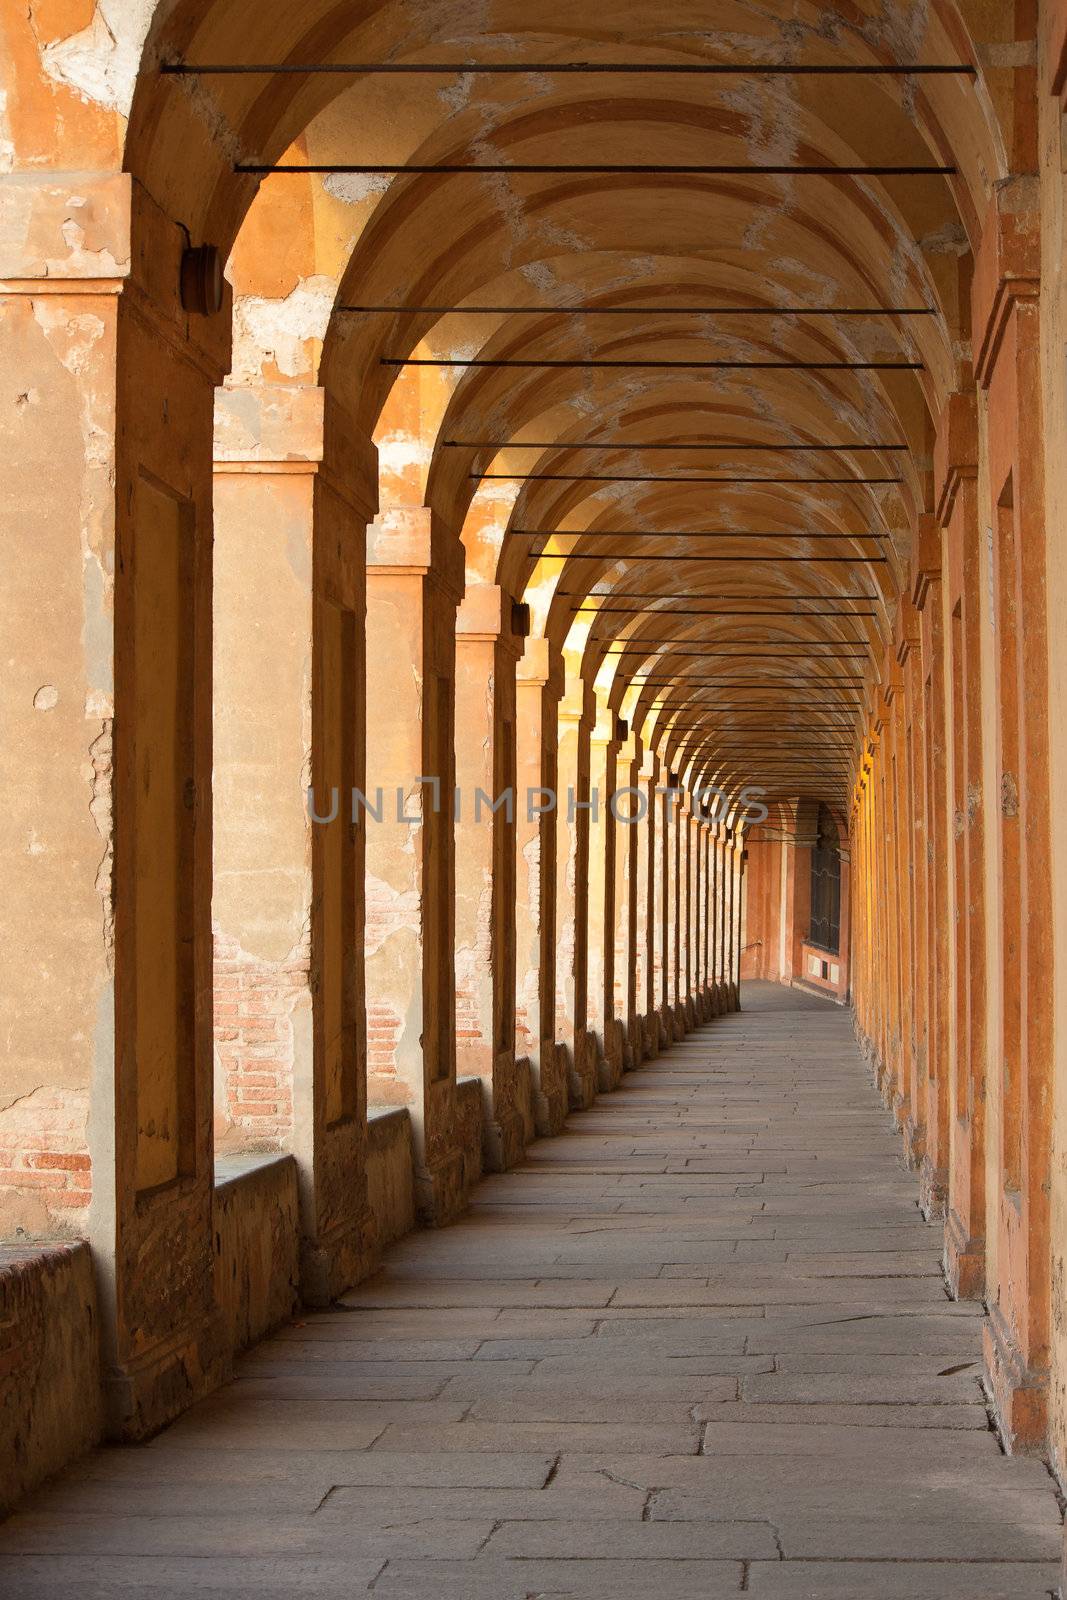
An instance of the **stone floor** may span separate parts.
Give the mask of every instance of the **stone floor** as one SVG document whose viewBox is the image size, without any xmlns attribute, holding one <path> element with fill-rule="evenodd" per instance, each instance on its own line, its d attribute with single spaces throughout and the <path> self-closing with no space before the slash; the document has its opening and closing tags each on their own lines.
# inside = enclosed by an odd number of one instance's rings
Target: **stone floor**
<svg viewBox="0 0 1067 1600">
<path fill-rule="evenodd" d="M 1061 1521 L 1053 1482 L 1041 1462 L 1002 1456 L 980 1393 L 980 1308 L 948 1301 L 938 1264 L 939 1231 L 922 1223 L 897 1139 L 857 1056 L 847 1014 L 826 1002 L 765 985 L 746 986 L 743 1014 L 718 1020 L 627 1080 L 557 1139 L 536 1144 L 522 1169 L 484 1182 L 469 1218 L 446 1232 L 414 1235 L 391 1253 L 386 1269 L 329 1313 L 303 1317 L 242 1361 L 239 1378 L 145 1448 L 99 1450 L 0 1527 L 0 1596 L 343 1598 L 371 1593 L 380 1600 L 521 1600 L 549 1596 L 714 1600 L 741 1592 L 774 1600 L 1039 1600 L 1057 1587 Z"/>
</svg>

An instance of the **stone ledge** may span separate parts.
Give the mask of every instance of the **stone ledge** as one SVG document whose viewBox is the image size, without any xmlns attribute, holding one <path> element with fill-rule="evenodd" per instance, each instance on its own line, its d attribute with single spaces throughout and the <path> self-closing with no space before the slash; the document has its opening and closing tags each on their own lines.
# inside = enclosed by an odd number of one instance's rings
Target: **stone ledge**
<svg viewBox="0 0 1067 1600">
<path fill-rule="evenodd" d="M 87 1243 L 47 1244 L 31 1242 L 0 1245 L 0 1369 L 5 1379 L 0 1407 L 0 1515 L 7 1511 L 25 1493 L 98 1442 L 103 1432 L 100 1375 L 99 1322 L 91 1257 Z"/>
<path fill-rule="evenodd" d="M 296 1160 L 292 1155 L 276 1151 L 228 1155 L 216 1161 L 213 1209 L 214 1279 L 216 1301 L 222 1317 L 229 1354 L 248 1348 L 290 1316 L 298 1302 L 300 1224 Z"/>
<path fill-rule="evenodd" d="M 414 1186 L 414 1142 L 411 1118 L 407 1107 L 368 1107 L 367 1185 L 369 1210 L 376 1224 L 378 1245 L 382 1248 L 413 1230 L 416 1225 Z"/>
</svg>

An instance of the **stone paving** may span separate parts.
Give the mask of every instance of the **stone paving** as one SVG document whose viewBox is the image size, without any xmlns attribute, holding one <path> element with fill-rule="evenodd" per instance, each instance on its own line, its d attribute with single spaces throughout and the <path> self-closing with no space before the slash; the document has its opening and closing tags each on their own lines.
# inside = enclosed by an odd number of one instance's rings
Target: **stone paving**
<svg viewBox="0 0 1067 1600">
<path fill-rule="evenodd" d="M 990 1426 L 980 1386 L 980 1307 L 948 1300 L 939 1267 L 940 1230 L 923 1223 L 897 1138 L 858 1057 L 846 1012 L 800 992 L 746 985 L 743 1012 L 698 1031 L 570 1123 L 564 1136 L 535 1144 L 521 1169 L 485 1181 L 467 1218 L 447 1231 L 414 1235 L 392 1251 L 384 1270 L 328 1313 L 304 1316 L 242 1360 L 238 1378 L 145 1447 L 98 1450 L 0 1527 L 0 1596 L 313 1597 L 317 1600 L 530 1600 L 537 1598 L 708 1600 L 740 1593 L 776 1600 L 1038 1600 L 1057 1586 L 1062 1525 L 1054 1483 L 1041 1461 L 1005 1458 Z"/>
</svg>

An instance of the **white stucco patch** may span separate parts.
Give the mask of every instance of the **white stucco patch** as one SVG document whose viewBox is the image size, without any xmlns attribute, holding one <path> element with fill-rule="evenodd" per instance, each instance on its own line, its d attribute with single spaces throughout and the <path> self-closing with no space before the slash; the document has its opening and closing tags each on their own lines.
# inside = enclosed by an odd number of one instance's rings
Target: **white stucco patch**
<svg viewBox="0 0 1067 1600">
<path fill-rule="evenodd" d="M 321 341 L 325 335 L 336 296 L 336 282 L 327 275 L 315 275 L 302 280 L 285 298 L 242 296 L 234 303 L 233 379 L 238 382 L 255 379 L 271 359 L 283 376 L 295 378 L 307 376 L 308 366 L 305 344 L 310 340 Z"/>
<path fill-rule="evenodd" d="M 367 173 L 335 173 L 325 177 L 323 186 L 327 193 L 346 204 L 361 204 L 380 196 L 387 191 L 392 181 L 390 175 Z"/>
<path fill-rule="evenodd" d="M 138 75 L 144 45 L 158 0 L 100 0 L 88 26 L 78 33 L 45 46 L 41 53 L 43 67 L 50 77 L 72 89 L 83 99 L 128 116 Z"/>
</svg>

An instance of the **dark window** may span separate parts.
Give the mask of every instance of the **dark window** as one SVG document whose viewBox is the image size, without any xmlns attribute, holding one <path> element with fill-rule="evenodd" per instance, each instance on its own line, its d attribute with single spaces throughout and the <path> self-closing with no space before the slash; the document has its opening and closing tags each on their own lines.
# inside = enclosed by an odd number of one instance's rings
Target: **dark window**
<svg viewBox="0 0 1067 1600">
<path fill-rule="evenodd" d="M 834 955 L 838 954 L 840 915 L 840 860 L 838 834 L 832 815 L 826 806 L 820 805 L 818 814 L 817 839 L 811 854 L 811 906 L 809 942 Z"/>
</svg>

